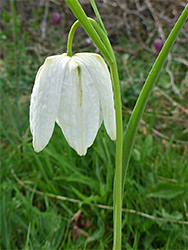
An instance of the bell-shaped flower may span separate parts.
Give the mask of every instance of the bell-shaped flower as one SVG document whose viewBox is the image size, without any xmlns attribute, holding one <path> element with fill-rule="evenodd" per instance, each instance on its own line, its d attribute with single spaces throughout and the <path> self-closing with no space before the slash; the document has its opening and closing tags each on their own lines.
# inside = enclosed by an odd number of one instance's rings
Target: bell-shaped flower
<svg viewBox="0 0 188 250">
<path fill-rule="evenodd" d="M 87 151 L 87 148 L 91 146 L 103 121 L 108 134 L 112 140 L 116 140 L 116 129 L 114 103 L 111 79 L 109 71 L 104 61 L 100 55 L 92 53 L 78 53 L 71 57 L 70 57 L 65 54 L 48 57 L 38 71 L 35 81 L 31 97 L 30 110 L 30 127 L 33 138 L 33 145 L 36 152 L 41 151 L 48 143 L 53 133 L 55 122 L 60 126 L 65 137 L 69 145 L 80 155 L 85 155 Z"/>
</svg>

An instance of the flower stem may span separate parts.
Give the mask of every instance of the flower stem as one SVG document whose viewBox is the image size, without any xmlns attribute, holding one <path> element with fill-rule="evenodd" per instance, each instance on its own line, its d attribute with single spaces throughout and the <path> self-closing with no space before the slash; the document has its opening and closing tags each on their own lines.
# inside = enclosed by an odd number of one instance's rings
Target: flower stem
<svg viewBox="0 0 188 250">
<path fill-rule="evenodd" d="M 80 22 L 80 23 L 86 32 L 98 48 L 105 58 L 108 58 L 108 61 L 112 61 L 111 55 L 110 54 L 104 45 L 97 33 L 88 19 L 88 18 L 78 1 L 79 0 L 65 0 L 65 1 L 75 16 Z"/>
<path fill-rule="evenodd" d="M 67 56 L 73 57 L 72 56 L 72 43 L 74 35 L 75 32 L 77 28 L 80 24 L 81 23 L 77 20 L 72 26 L 69 32 L 67 46 Z"/>
<path fill-rule="evenodd" d="M 187 5 L 175 25 L 173 29 L 169 35 L 163 47 L 152 68 L 148 76 L 141 92 L 138 99 L 132 114 L 127 126 L 124 137 L 123 148 L 123 177 L 122 175 L 123 181 L 123 185 L 122 187 L 124 191 L 124 186 L 130 157 L 135 139 L 136 134 L 140 121 L 141 118 L 150 95 L 154 87 L 164 63 L 173 45 L 174 44 L 179 33 L 188 16 L 188 5 Z"/>
<path fill-rule="evenodd" d="M 114 238 L 113 249 L 116 250 L 121 250 L 121 242 L 122 220 L 122 167 L 122 156 L 123 140 L 123 136 L 122 113 L 122 107 L 120 89 L 119 78 L 116 60 L 114 53 L 109 40 L 106 34 L 96 21 L 90 18 L 88 18 L 95 29 L 96 29 L 100 36 L 105 46 L 111 55 L 112 61 L 108 61 L 108 58 L 106 58 L 110 66 L 110 67 L 112 78 L 114 94 L 115 105 L 116 115 L 116 166 L 115 170 L 114 189 L 114 201 L 113 199 L 114 205 Z"/>
<path fill-rule="evenodd" d="M 101 42 L 103 47 L 108 51 L 108 54 L 103 53 L 103 55 L 109 64 L 111 72 L 113 85 L 116 116 L 116 163 L 114 183 L 114 195 L 113 193 L 114 199 L 114 241 L 113 250 L 121 250 L 121 246 L 122 214 L 122 156 L 123 140 L 122 117 L 122 110 L 120 90 L 118 70 L 116 61 L 112 47 L 106 33 L 100 25 L 94 20 L 88 17 L 87 20 L 91 24 L 92 28 L 94 27 L 99 34 L 102 40 Z M 72 42 L 74 34 L 76 29 L 81 23 L 80 21 L 76 21 L 73 25 L 69 33 L 68 39 L 67 50 L 67 55 L 72 57 Z M 95 45 L 99 48 L 97 44 Z M 95 39 L 92 40 L 95 41 Z"/>
<path fill-rule="evenodd" d="M 118 73 L 116 61 L 114 61 L 114 63 L 110 66 L 114 88 L 115 110 L 116 108 L 116 166 L 115 170 L 114 189 L 114 200 L 113 198 L 114 206 L 114 238 L 113 249 L 116 250 L 121 250 L 121 242 L 122 220 L 122 153 L 123 139 L 122 118 L 122 108 L 120 90 Z"/>
</svg>

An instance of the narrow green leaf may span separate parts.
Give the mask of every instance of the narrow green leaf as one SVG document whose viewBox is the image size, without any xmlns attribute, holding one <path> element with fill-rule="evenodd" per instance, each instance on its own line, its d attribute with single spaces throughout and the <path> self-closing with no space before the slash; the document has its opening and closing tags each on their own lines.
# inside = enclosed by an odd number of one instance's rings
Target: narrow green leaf
<svg viewBox="0 0 188 250">
<path fill-rule="evenodd" d="M 90 0 L 92 7 L 97 18 L 97 20 L 100 26 L 107 35 L 107 32 L 105 28 L 99 13 L 98 9 L 94 0 Z"/>
</svg>

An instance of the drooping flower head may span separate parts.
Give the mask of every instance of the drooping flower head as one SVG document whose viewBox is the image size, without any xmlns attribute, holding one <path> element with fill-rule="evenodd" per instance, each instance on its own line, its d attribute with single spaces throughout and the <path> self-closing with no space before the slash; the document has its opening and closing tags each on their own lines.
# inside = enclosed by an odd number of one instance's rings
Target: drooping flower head
<svg viewBox="0 0 188 250">
<path fill-rule="evenodd" d="M 70 57 L 65 54 L 48 57 L 38 71 L 31 97 L 30 112 L 30 127 L 33 138 L 33 145 L 36 152 L 40 151 L 48 144 L 54 129 L 55 121 L 60 126 L 65 137 L 70 146 L 80 155 L 85 155 L 87 151 L 87 148 L 91 146 L 103 121 L 108 134 L 112 140 L 116 140 L 116 129 L 114 103 L 111 79 L 109 71 L 104 61 L 100 55 L 92 53 L 78 53 L 71 57 Z"/>
<path fill-rule="evenodd" d="M 58 25 L 60 24 L 61 20 L 61 14 L 57 12 L 54 12 L 52 15 L 52 20 L 53 24 L 57 26 Z"/>
<path fill-rule="evenodd" d="M 164 43 L 163 43 L 162 39 L 157 39 L 154 41 L 154 45 L 156 52 L 157 56 L 159 54 L 162 48 Z"/>
</svg>

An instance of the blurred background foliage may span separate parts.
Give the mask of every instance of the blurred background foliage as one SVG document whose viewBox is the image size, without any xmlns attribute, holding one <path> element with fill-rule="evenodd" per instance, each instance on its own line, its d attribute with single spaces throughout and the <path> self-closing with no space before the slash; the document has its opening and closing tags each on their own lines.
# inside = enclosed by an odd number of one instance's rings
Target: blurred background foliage
<svg viewBox="0 0 188 250">
<path fill-rule="evenodd" d="M 1 211 L 0 228 L 0 249 L 42 249 L 46 250 L 63 249 L 111 249 L 113 232 L 112 203 L 113 199 L 112 194 L 114 170 L 115 145 L 108 137 L 102 126 L 94 143 L 85 157 L 79 157 L 68 145 L 57 125 L 49 144 L 41 153 L 36 154 L 32 147 L 32 139 L 29 128 L 29 108 L 30 96 L 37 70 L 47 56 L 66 52 L 66 43 L 68 32 L 75 19 L 63 0 L 2 0 L 0 8 L 1 13 L 0 26 L 0 69 L 1 91 L 1 174 L 0 207 Z M 188 148 L 187 136 L 188 118 L 187 98 L 188 94 L 187 27 L 186 23 L 162 71 L 156 87 L 153 92 L 140 125 L 131 159 L 123 200 L 123 232 L 122 245 L 123 249 L 187 249 L 188 243 L 187 229 L 188 221 L 188 206 L 187 202 L 188 186 L 188 162 L 187 158 Z M 123 118 L 125 127 L 145 79 L 157 55 L 154 45 L 154 40 L 160 38 L 164 41 L 186 4 L 184 0 L 132 0 L 124 1 L 98 0 L 97 4 L 117 57 L 120 77 L 123 108 Z M 73 52 L 89 51 L 98 52 L 80 26 L 75 35 L 73 46 Z M 81 3 L 88 16 L 93 17 L 93 12 L 89 1 L 82 0 Z"/>
</svg>

